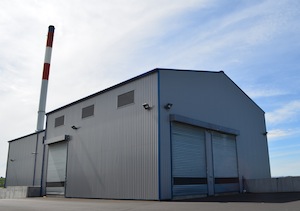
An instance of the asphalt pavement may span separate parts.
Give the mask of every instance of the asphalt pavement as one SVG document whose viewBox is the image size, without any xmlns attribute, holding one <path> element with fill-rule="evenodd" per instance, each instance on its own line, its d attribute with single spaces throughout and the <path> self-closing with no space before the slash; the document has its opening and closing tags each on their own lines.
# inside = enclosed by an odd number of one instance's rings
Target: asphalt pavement
<svg viewBox="0 0 300 211">
<path fill-rule="evenodd" d="M 149 201 L 127 200 L 114 200 L 92 199 L 57 198 L 49 197 L 30 198 L 22 199 L 0 199 L 0 211 L 183 211 L 200 211 L 211 211 L 215 210 L 226 211 L 287 211 L 300 211 L 300 193 L 274 193 L 272 194 L 243 194 L 209 197 L 205 198 L 176 201 Z"/>
</svg>

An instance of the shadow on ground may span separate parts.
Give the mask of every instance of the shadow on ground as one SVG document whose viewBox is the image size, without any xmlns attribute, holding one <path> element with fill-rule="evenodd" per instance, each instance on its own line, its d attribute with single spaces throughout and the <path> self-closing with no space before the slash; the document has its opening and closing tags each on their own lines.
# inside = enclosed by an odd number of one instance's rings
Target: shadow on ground
<svg viewBox="0 0 300 211">
<path fill-rule="evenodd" d="M 300 192 L 295 192 L 291 193 L 254 193 L 236 194 L 232 195 L 212 196 L 203 198 L 191 199 L 179 200 L 176 202 L 224 202 L 222 203 L 231 202 L 238 202 L 269 203 L 285 203 L 295 201 L 300 201 Z"/>
</svg>

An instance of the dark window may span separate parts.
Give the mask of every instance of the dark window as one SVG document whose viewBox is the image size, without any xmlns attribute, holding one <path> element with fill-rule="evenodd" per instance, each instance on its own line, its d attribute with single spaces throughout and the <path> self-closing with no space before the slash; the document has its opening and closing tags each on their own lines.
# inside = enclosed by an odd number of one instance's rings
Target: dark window
<svg viewBox="0 0 300 211">
<path fill-rule="evenodd" d="M 203 184 L 207 184 L 207 178 L 196 178 L 180 177 L 174 177 L 174 185 L 190 185 Z"/>
<path fill-rule="evenodd" d="M 215 184 L 224 184 L 235 183 L 239 183 L 239 178 L 215 178 Z"/>
<path fill-rule="evenodd" d="M 65 182 L 46 182 L 46 187 L 64 187 L 65 186 Z"/>
<path fill-rule="evenodd" d="M 130 104 L 134 103 L 134 90 L 120 95 L 118 97 L 117 106 L 120 107 Z"/>
<path fill-rule="evenodd" d="M 87 117 L 95 115 L 94 114 L 94 105 L 90 105 L 92 106 L 88 106 L 82 109 L 82 118 L 86 118 Z"/>
<path fill-rule="evenodd" d="M 59 116 L 61 117 L 57 117 L 55 120 L 55 127 L 62 126 L 60 125 L 64 125 L 64 116 Z"/>
</svg>

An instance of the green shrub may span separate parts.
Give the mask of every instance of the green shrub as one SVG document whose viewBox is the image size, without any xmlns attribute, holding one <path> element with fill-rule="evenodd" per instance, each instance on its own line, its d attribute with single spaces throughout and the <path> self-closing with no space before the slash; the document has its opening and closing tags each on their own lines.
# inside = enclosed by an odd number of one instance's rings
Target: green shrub
<svg viewBox="0 0 300 211">
<path fill-rule="evenodd" d="M 5 179 L 6 178 L 0 177 L 0 187 L 4 187 Z"/>
</svg>

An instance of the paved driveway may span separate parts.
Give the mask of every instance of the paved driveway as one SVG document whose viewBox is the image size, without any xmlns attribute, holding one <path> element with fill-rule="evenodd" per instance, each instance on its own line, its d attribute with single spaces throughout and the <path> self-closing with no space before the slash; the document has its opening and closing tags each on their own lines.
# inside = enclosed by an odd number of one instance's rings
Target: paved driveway
<svg viewBox="0 0 300 211">
<path fill-rule="evenodd" d="M 38 198 L 16 199 L 0 199 L 0 211 L 195 211 L 211 211 L 215 210 L 226 211 L 286 211 L 300 211 L 300 193 L 290 193 L 288 194 L 243 194 L 231 196 L 225 196 L 211 197 L 199 199 L 180 201 L 171 201 L 167 202 L 149 201 L 117 200 L 82 199 L 54 198 Z"/>
</svg>

